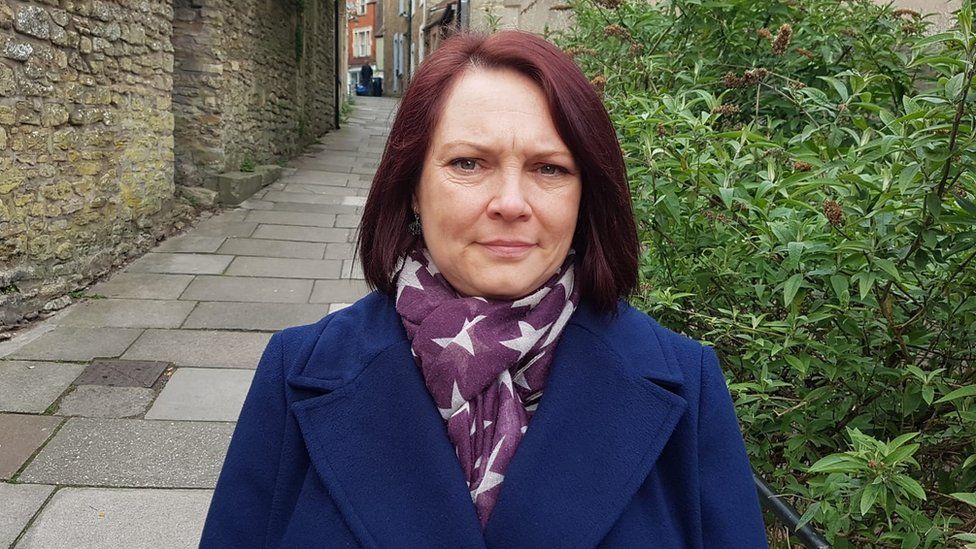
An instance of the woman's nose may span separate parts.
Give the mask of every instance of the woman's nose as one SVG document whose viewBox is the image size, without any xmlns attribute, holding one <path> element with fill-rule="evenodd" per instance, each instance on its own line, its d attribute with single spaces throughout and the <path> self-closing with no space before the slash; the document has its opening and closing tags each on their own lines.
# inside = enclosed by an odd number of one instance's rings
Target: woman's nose
<svg viewBox="0 0 976 549">
<path fill-rule="evenodd" d="M 511 171 L 500 174 L 500 180 L 496 188 L 494 195 L 488 205 L 488 214 L 490 218 L 508 221 L 527 219 L 531 214 L 531 209 L 524 193 L 522 177 L 523 173 Z"/>
</svg>

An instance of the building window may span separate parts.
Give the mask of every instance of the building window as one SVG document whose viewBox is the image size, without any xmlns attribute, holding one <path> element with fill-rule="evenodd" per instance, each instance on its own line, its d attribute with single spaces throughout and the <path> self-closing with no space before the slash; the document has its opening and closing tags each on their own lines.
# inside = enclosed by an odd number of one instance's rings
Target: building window
<svg viewBox="0 0 976 549">
<path fill-rule="evenodd" d="M 366 6 L 367 4 L 367 0 L 357 0 L 356 5 L 356 10 L 358 15 L 365 15 L 367 10 Z"/>
<path fill-rule="evenodd" d="M 372 53 L 371 42 L 371 27 L 359 29 L 354 29 L 353 44 L 353 53 L 354 57 L 370 57 Z"/>
</svg>

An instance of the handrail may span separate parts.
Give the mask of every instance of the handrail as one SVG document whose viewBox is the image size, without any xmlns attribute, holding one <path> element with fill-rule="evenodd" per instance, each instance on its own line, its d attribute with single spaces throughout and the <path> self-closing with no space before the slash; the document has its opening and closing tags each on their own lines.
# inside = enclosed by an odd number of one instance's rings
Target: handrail
<svg viewBox="0 0 976 549">
<path fill-rule="evenodd" d="M 761 504 L 775 515 L 782 524 L 787 527 L 791 535 L 795 536 L 807 549 L 831 549 L 831 545 L 820 535 L 812 525 L 808 523 L 797 529 L 800 518 L 798 512 L 786 501 L 773 491 L 772 487 L 753 471 L 753 476 Z"/>
</svg>

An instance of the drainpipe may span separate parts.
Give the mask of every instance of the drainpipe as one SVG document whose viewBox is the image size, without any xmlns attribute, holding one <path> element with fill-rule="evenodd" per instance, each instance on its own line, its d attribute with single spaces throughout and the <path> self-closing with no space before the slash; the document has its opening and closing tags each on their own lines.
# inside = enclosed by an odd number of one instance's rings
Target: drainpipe
<svg viewBox="0 0 976 549">
<path fill-rule="evenodd" d="M 406 84 L 410 81 L 412 74 L 411 60 L 412 42 L 412 21 L 413 13 L 412 6 L 414 0 L 406 0 L 407 6 L 407 18 L 406 47 L 405 58 L 406 56 L 404 63 L 406 68 L 405 72 L 406 80 L 405 84 L 401 90 L 401 94 L 405 92 Z"/>
<path fill-rule="evenodd" d="M 340 75 L 340 57 L 341 53 L 340 48 L 340 19 L 339 0 L 334 0 L 334 59 L 335 91 L 334 124 L 336 129 L 340 129 L 341 88 L 342 86 Z"/>
</svg>

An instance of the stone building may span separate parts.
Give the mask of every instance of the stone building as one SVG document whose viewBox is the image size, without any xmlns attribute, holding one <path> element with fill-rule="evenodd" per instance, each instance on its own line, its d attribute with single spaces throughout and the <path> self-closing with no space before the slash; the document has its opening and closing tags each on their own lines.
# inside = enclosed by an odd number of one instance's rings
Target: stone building
<svg viewBox="0 0 976 549">
<path fill-rule="evenodd" d="M 216 173 L 239 170 L 243 165 L 281 162 L 338 124 L 337 25 L 343 7 L 327 0 L 0 0 L 0 326 L 14 324 L 43 307 L 58 307 L 54 298 L 77 289 L 148 246 L 171 227 L 181 210 L 175 198 L 176 185 L 202 186 Z"/>
</svg>

